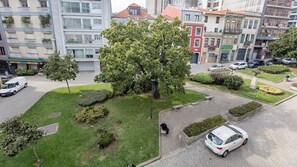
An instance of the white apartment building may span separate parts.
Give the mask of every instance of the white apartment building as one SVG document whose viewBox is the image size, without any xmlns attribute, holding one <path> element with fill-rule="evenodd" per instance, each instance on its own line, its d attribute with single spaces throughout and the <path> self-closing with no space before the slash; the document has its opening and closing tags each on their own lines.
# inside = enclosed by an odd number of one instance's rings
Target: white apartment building
<svg viewBox="0 0 297 167">
<path fill-rule="evenodd" d="M 51 15 L 50 8 L 49 4 L 47 0 L 0 0 L 0 12 L 1 18 L 0 22 L 4 31 L 3 36 L 4 42 L 8 51 L 8 57 L 7 61 L 10 65 L 10 69 L 13 73 L 17 68 L 26 69 L 31 68 L 38 69 L 43 66 L 44 63 L 50 54 L 54 53 L 55 47 L 53 43 L 53 38 L 52 33 L 53 29 L 51 19 Z"/>
<path fill-rule="evenodd" d="M 102 31 L 110 26 L 111 14 L 112 13 L 110 0 L 51 0 L 53 23 L 55 34 L 55 38 L 57 47 L 57 51 L 62 55 L 71 54 L 78 63 L 79 69 L 81 71 L 95 71 L 97 74 L 100 70 L 99 55 L 99 51 L 101 47 L 103 47 L 106 42 L 106 39 L 103 39 L 100 35 Z"/>
<path fill-rule="evenodd" d="M 247 11 L 254 12 L 258 12 L 262 13 L 264 10 L 265 0 L 221 0 L 219 1 L 223 1 L 222 9 L 235 9 L 233 10 L 239 9 L 243 9 Z"/>
<path fill-rule="evenodd" d="M 297 27 L 297 0 L 294 0 L 291 13 L 290 18 L 288 25 L 289 27 L 292 26 Z"/>
</svg>

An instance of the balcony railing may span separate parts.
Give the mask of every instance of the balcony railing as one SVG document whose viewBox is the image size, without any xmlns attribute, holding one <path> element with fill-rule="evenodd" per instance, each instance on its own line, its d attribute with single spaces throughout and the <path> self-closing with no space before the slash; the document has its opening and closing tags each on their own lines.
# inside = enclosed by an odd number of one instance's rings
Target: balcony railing
<svg viewBox="0 0 297 167">
<path fill-rule="evenodd" d="M 23 55 L 19 52 L 10 52 L 10 57 L 21 58 L 22 56 Z"/>
<path fill-rule="evenodd" d="M 49 8 L 47 7 L 37 7 L 37 11 L 40 12 L 49 12 Z"/>
<path fill-rule="evenodd" d="M 216 48 L 216 46 L 208 46 L 208 50 L 215 50 Z"/>
<path fill-rule="evenodd" d="M 243 45 L 246 47 L 250 46 L 251 42 L 249 41 L 245 41 Z"/>
<path fill-rule="evenodd" d="M 36 53 L 27 53 L 27 57 L 30 58 L 38 58 L 38 54 Z"/>
<path fill-rule="evenodd" d="M 30 43 L 35 43 L 36 41 L 36 39 L 26 38 L 25 37 L 25 42 Z"/>
<path fill-rule="evenodd" d="M 0 7 L 0 12 L 11 12 L 13 10 L 9 7 Z"/>
<path fill-rule="evenodd" d="M 230 29 L 224 29 L 223 33 L 224 32 L 226 34 L 241 34 L 242 33 L 242 29 L 234 29 L 228 28 Z"/>
</svg>

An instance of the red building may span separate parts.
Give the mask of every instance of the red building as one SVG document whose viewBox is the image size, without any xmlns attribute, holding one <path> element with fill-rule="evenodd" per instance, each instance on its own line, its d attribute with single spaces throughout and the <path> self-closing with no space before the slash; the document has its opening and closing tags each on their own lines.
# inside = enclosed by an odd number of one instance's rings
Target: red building
<svg viewBox="0 0 297 167">
<path fill-rule="evenodd" d="M 202 12 L 195 9 L 187 8 L 178 6 L 174 6 L 168 5 L 164 10 L 162 14 L 164 16 L 168 18 L 173 18 L 178 17 L 183 23 L 188 30 L 189 28 L 190 33 L 189 34 L 189 38 L 190 42 L 189 47 L 193 54 L 192 58 L 190 62 L 193 63 L 201 63 L 201 57 L 203 38 L 204 28 L 204 24 L 202 21 Z"/>
</svg>

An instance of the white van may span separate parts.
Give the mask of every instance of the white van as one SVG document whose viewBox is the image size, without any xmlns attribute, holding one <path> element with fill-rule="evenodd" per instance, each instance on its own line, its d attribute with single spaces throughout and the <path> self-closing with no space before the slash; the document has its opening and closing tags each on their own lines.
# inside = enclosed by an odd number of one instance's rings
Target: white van
<svg viewBox="0 0 297 167">
<path fill-rule="evenodd" d="M 22 89 L 27 86 L 27 82 L 25 77 L 18 77 L 14 78 L 8 81 L 4 84 L 0 90 L 0 96 L 2 97 L 7 96 L 14 95 L 19 91 Z"/>
</svg>

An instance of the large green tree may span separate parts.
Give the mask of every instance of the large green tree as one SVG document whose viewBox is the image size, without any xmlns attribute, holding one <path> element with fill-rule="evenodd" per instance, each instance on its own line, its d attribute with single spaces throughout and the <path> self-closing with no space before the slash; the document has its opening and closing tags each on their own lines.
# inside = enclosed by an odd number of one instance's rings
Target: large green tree
<svg viewBox="0 0 297 167">
<path fill-rule="evenodd" d="M 78 66 L 76 62 L 71 59 L 73 58 L 69 55 L 64 56 L 63 58 L 57 53 L 50 55 L 49 58 L 48 63 L 44 66 L 43 71 L 43 72 L 47 79 L 55 81 L 61 81 L 59 82 L 66 81 L 69 95 L 70 94 L 70 90 L 68 80 L 75 80 L 76 76 L 78 73 Z"/>
<path fill-rule="evenodd" d="M 289 31 L 280 35 L 278 39 L 268 45 L 268 49 L 272 52 L 272 56 L 274 57 L 278 57 L 282 58 L 286 57 L 291 58 L 297 58 L 297 28 L 295 27 L 290 27 Z"/>
<path fill-rule="evenodd" d="M 3 136 L 3 140 L 1 142 L 2 149 L 4 150 L 5 155 L 12 157 L 13 156 L 17 155 L 20 151 L 24 149 L 29 145 L 31 145 L 33 149 L 35 155 L 37 159 L 37 165 L 41 163 L 34 146 L 38 140 L 42 137 L 42 132 L 35 126 L 25 122 L 21 122 L 20 117 L 14 117 L 0 124 L 0 128 L 2 132 Z"/>
<path fill-rule="evenodd" d="M 139 93 L 148 91 L 152 89 L 154 98 L 158 98 L 162 95 L 167 95 L 176 92 L 184 92 L 184 85 L 186 77 L 190 72 L 188 63 L 192 54 L 189 49 L 189 40 L 188 33 L 184 28 L 181 22 L 177 18 L 171 21 L 167 21 L 164 17 L 160 16 L 151 24 L 147 20 L 135 21 L 130 20 L 126 24 L 119 22 L 111 22 L 111 28 L 103 31 L 101 35 L 109 41 L 101 50 L 99 59 L 101 63 L 101 74 L 95 79 L 98 81 L 103 81 L 110 82 L 115 93 L 118 94 L 123 94 L 131 92 Z"/>
</svg>

